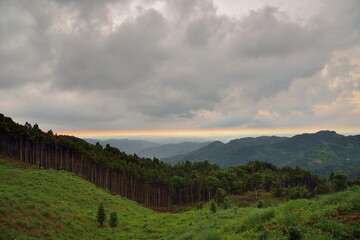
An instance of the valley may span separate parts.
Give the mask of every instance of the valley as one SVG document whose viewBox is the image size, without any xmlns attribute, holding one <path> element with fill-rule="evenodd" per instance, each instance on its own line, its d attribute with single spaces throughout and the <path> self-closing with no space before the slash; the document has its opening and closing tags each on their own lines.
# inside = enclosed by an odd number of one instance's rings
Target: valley
<svg viewBox="0 0 360 240">
<path fill-rule="evenodd" d="M 244 207 L 237 206 L 235 200 L 231 207 L 226 210 L 220 206 L 215 214 L 211 212 L 207 203 L 201 211 L 194 208 L 187 208 L 178 213 L 158 213 L 146 208 L 135 202 L 110 193 L 72 174 L 63 171 L 45 170 L 8 158 L 1 157 L 0 162 L 0 239 L 22 239 L 26 240 L 45 239 L 170 239 L 178 240 L 183 239 L 205 240 L 222 239 L 290 239 L 290 236 L 299 236 L 295 239 L 313 239 L 314 235 L 318 239 L 358 239 L 360 235 L 360 205 L 358 200 L 360 196 L 360 187 L 353 187 L 341 192 L 309 199 L 292 200 L 284 202 L 266 199 L 267 206 L 259 208 L 254 204 Z M 112 230 L 106 222 L 105 227 L 99 228 L 96 219 L 97 206 L 103 201 L 107 215 L 112 211 L 116 211 L 119 218 L 119 226 Z"/>
</svg>

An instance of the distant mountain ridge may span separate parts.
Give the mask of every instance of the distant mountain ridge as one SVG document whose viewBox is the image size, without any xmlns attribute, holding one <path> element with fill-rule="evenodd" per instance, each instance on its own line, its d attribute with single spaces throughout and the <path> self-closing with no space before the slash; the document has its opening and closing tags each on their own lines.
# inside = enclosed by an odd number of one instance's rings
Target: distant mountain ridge
<svg viewBox="0 0 360 240">
<path fill-rule="evenodd" d="M 118 139 L 101 140 L 93 139 L 83 139 L 88 142 L 88 143 L 95 144 L 98 142 L 104 147 L 108 144 L 121 150 L 128 154 L 132 154 L 137 153 L 144 149 L 149 148 L 160 146 L 162 145 L 154 142 L 153 142 L 141 140 Z"/>
<path fill-rule="evenodd" d="M 160 159 L 165 158 L 172 157 L 178 155 L 186 154 L 199 149 L 211 143 L 212 142 L 185 142 L 177 143 L 161 144 L 149 141 L 140 140 L 118 139 L 101 140 L 93 139 L 85 139 L 88 143 L 95 144 L 98 142 L 105 147 L 107 143 L 111 146 L 118 148 L 128 154 L 136 154 L 141 157 L 151 158 L 155 157 Z"/>
<path fill-rule="evenodd" d="M 204 147 L 190 153 L 162 159 L 163 161 L 171 163 L 181 162 L 187 160 L 193 162 L 206 160 L 216 164 L 223 168 L 226 168 L 256 160 L 269 162 L 278 166 L 298 166 L 309 170 L 321 176 L 329 176 L 330 172 L 342 171 L 348 174 L 349 177 L 353 178 L 360 175 L 360 135 L 346 137 L 333 131 L 321 131 L 311 134 L 302 134 L 291 137 L 278 137 L 274 136 L 268 137 L 245 138 L 233 140 L 225 144 L 221 142 L 214 142 Z"/>
<path fill-rule="evenodd" d="M 142 157 L 147 157 L 151 158 L 156 157 L 160 159 L 166 158 L 178 155 L 187 154 L 191 152 L 199 149 L 206 146 L 207 145 L 211 143 L 209 142 L 198 143 L 196 142 L 184 142 L 180 143 L 176 143 L 176 144 L 172 143 L 166 144 L 159 146 L 152 147 L 144 149 L 138 152 L 138 155 Z"/>
</svg>

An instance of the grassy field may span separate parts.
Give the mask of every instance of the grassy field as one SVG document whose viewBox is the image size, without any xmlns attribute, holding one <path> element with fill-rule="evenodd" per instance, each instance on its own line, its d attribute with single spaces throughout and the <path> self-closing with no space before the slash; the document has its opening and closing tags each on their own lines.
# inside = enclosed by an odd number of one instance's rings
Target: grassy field
<svg viewBox="0 0 360 240">
<path fill-rule="evenodd" d="M 235 207 L 225 210 L 220 207 L 215 214 L 211 213 L 207 204 L 202 210 L 187 210 L 180 213 L 158 213 L 148 209 L 134 202 L 111 194 L 67 172 L 38 169 L 7 158 L 0 158 L 0 239 L 140 239 L 197 239 L 201 240 L 222 239 L 360 239 L 360 188 L 354 187 L 343 192 L 324 196 L 309 200 L 298 200 L 281 203 L 275 201 L 263 208 L 249 207 Z M 112 211 L 118 212 L 119 226 L 114 230 L 107 225 L 100 229 L 95 219 L 98 206 L 103 201 L 108 217 Z"/>
</svg>

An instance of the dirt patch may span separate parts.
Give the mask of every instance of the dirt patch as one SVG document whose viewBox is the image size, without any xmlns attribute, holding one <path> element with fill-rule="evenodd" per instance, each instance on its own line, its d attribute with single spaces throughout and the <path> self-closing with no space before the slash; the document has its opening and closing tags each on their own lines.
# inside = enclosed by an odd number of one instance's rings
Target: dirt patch
<svg viewBox="0 0 360 240">
<path fill-rule="evenodd" d="M 148 205 L 142 205 L 147 208 L 148 208 L 157 212 L 166 213 L 176 213 L 176 210 L 173 208 L 159 207 Z"/>
<path fill-rule="evenodd" d="M 336 213 L 334 217 L 334 219 L 345 224 L 349 224 L 351 225 L 356 224 L 360 222 L 360 209 L 353 212 L 349 214 L 344 215 L 340 215 L 339 211 L 337 208 L 335 211 Z"/>
<path fill-rule="evenodd" d="M 16 167 L 30 169 L 39 169 L 39 166 L 32 164 L 21 161 L 18 159 L 11 158 L 7 157 L 1 157 L 0 155 L 0 160 L 4 162 L 5 164 Z"/>
</svg>

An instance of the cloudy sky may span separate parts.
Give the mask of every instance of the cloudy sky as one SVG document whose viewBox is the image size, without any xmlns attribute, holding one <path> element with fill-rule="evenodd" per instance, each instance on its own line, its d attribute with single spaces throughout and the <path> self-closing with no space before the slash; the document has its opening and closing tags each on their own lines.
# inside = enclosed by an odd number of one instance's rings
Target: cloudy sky
<svg viewBox="0 0 360 240">
<path fill-rule="evenodd" d="M 93 135 L 110 134 L 116 130 L 117 134 L 147 131 L 154 135 L 172 130 L 171 134 L 198 130 L 192 134 L 204 134 L 214 132 L 226 134 L 238 132 L 294 131 L 329 129 L 351 134 L 360 134 L 360 0 L 352 0 L 146 0 L 72 1 L 68 0 L 38 1 L 0 0 L 0 112 L 20 123 L 35 122 L 44 130 L 81 134 L 89 130 L 94 130 Z"/>
</svg>

